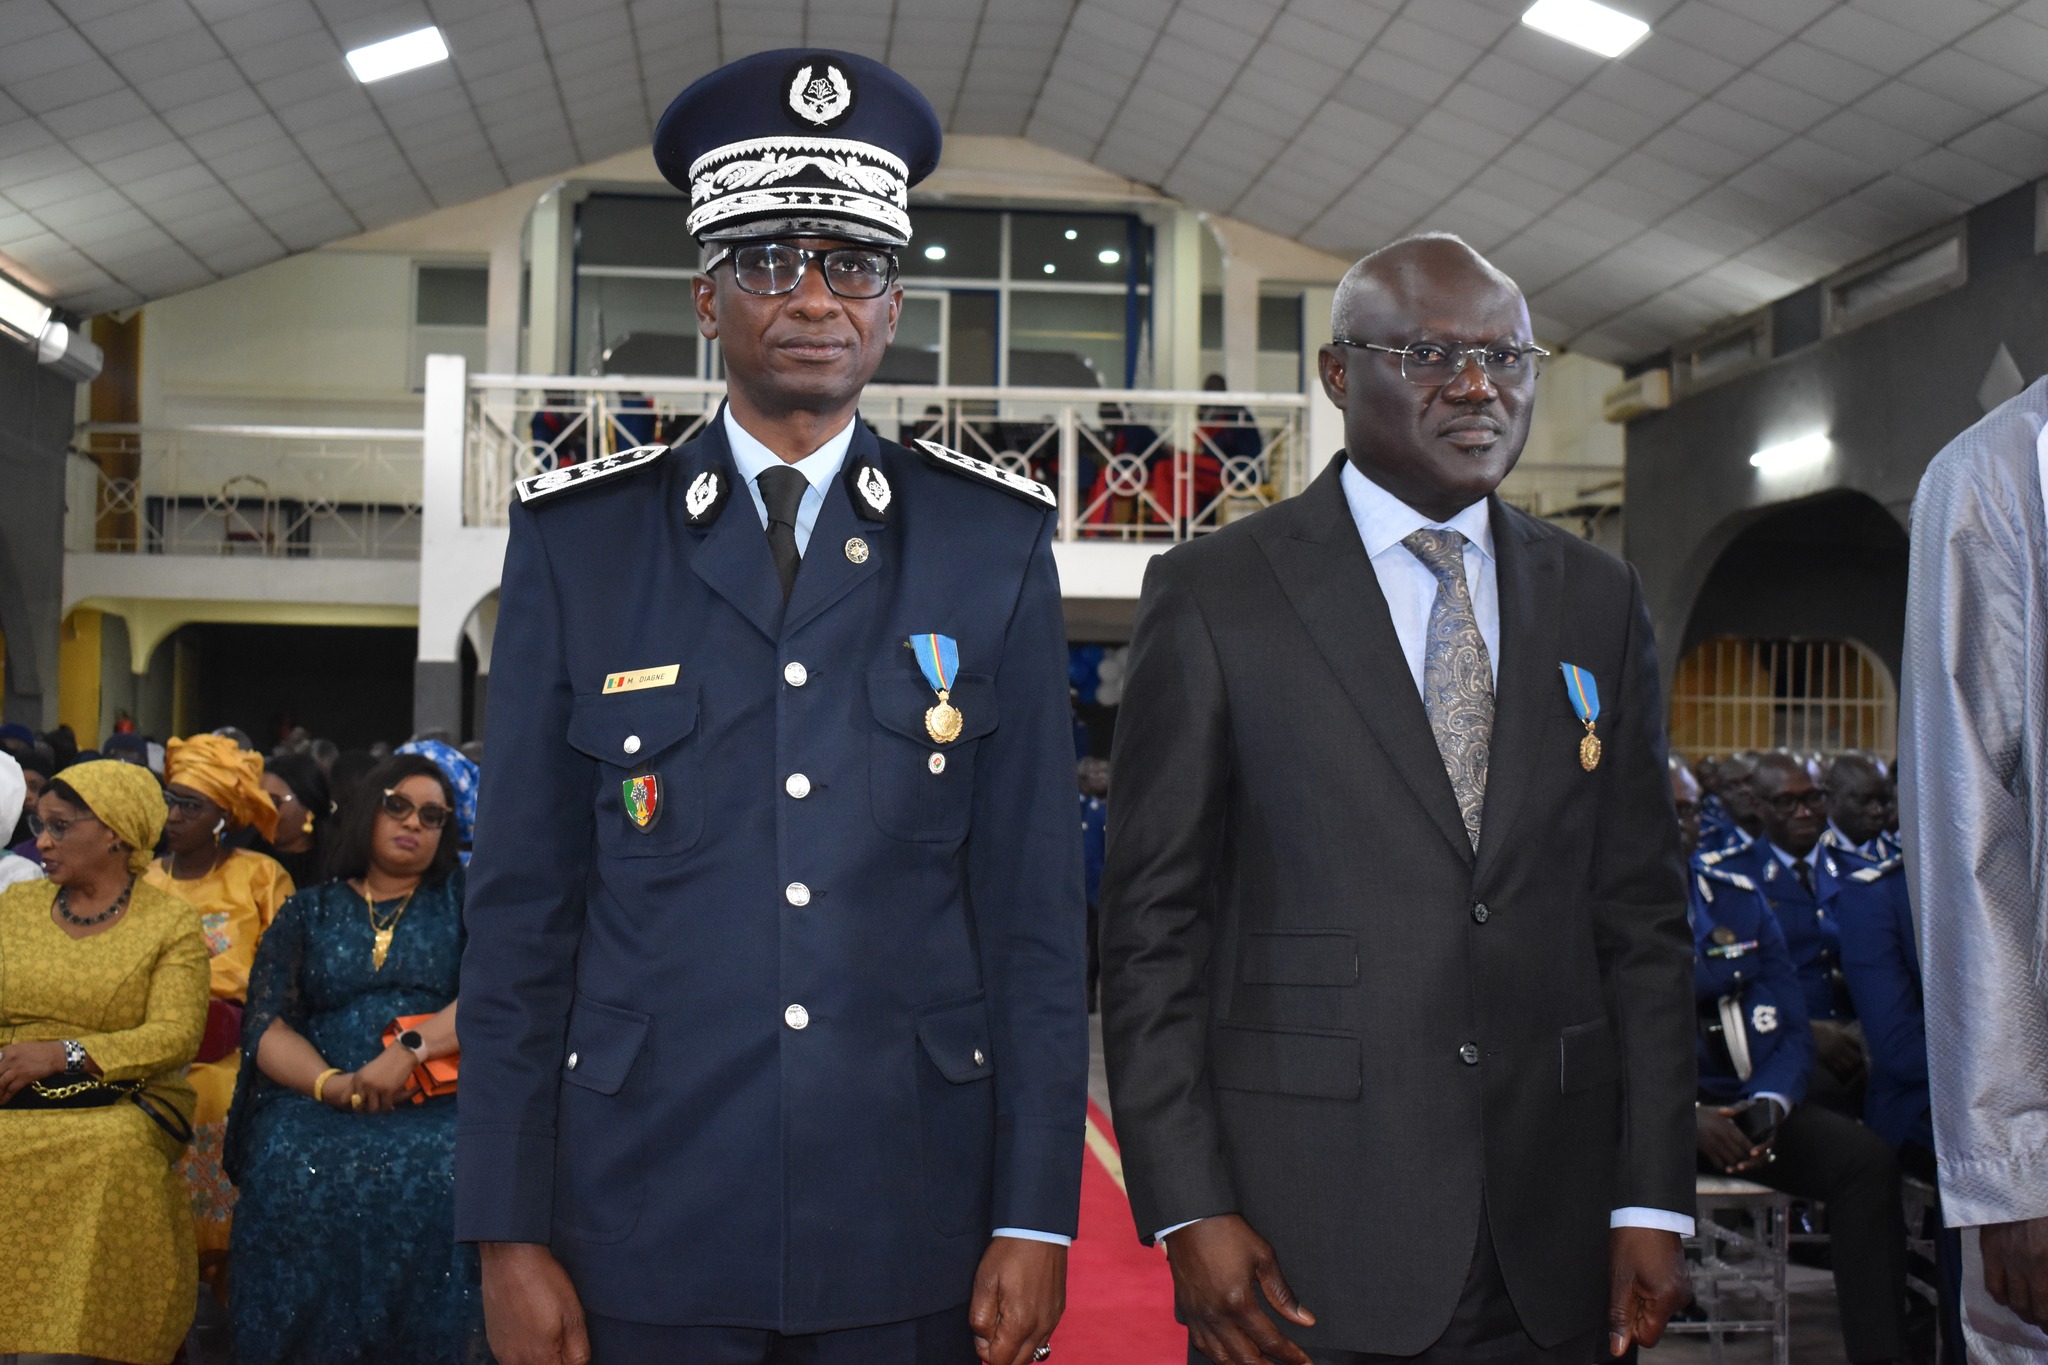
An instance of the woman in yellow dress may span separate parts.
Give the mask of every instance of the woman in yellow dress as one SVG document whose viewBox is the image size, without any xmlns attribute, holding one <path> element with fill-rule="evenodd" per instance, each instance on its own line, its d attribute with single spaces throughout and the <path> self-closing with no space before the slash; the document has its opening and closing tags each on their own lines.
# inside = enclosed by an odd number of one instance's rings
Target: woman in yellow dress
<svg viewBox="0 0 2048 1365">
<path fill-rule="evenodd" d="M 179 1167 L 191 1194 L 201 1274 L 222 1301 L 226 1299 L 225 1271 L 235 1191 L 221 1169 L 222 1139 L 240 1065 L 240 1024 L 250 973 L 261 937 L 296 887 L 277 861 L 253 851 L 223 847 L 220 840 L 230 830 L 251 826 L 268 841 L 276 836 L 278 811 L 261 784 L 262 758 L 222 736 L 207 734 L 167 743 L 165 773 L 169 811 L 165 831 L 166 855 L 150 864 L 144 880 L 196 907 L 209 951 L 212 1001 L 205 1040 L 188 1076 L 198 1096 L 194 1140 Z"/>
<path fill-rule="evenodd" d="M 37 800 L 38 847 L 49 877 L 0 890 L 0 1294 L 0 1354 L 59 1354 L 151 1365 L 172 1360 L 195 1314 L 195 1256 L 189 1198 L 174 1171 L 196 1100 L 182 1070 L 198 1049 L 208 1008 L 207 957 L 203 934 L 188 906 L 138 880 L 163 827 L 166 806 L 148 770 L 112 760 L 68 768 Z"/>
</svg>

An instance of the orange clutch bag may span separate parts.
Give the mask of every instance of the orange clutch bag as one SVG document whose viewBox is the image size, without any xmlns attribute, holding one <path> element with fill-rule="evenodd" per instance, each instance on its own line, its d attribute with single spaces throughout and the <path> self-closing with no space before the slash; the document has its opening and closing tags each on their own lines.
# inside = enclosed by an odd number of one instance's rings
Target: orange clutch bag
<svg viewBox="0 0 2048 1365">
<path fill-rule="evenodd" d="M 412 1074 L 410 1092 L 413 1103 L 423 1103 L 424 1099 L 457 1093 L 460 1052 L 450 1056 L 432 1059 L 417 1066 Z M 434 1016 L 424 1014 L 399 1017 L 384 1033 L 383 1042 L 388 1047 L 395 1043 L 402 1032 L 416 1028 Z"/>
</svg>

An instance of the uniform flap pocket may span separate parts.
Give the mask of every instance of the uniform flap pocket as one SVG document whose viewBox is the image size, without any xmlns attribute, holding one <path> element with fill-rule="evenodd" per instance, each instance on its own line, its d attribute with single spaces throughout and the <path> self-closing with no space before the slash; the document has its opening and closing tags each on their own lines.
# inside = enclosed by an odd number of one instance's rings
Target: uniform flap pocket
<svg viewBox="0 0 2048 1365">
<path fill-rule="evenodd" d="M 872 712 L 880 725 L 928 747 L 935 742 L 926 727 L 926 712 L 938 704 L 938 696 L 921 674 L 912 669 L 886 665 L 869 671 L 868 688 Z M 961 715 L 962 731 L 954 743 L 975 739 L 990 733 L 997 725 L 994 680 L 986 675 L 961 672 L 949 692 L 949 702 Z"/>
<path fill-rule="evenodd" d="M 1218 1026 L 1212 1039 L 1211 1068 L 1213 1084 L 1219 1088 L 1355 1101 L 1362 1092 L 1361 1053 L 1359 1039 L 1345 1035 L 1227 1025 Z"/>
<path fill-rule="evenodd" d="M 1566 1028 L 1560 1033 L 1560 1083 L 1562 1093 L 1571 1093 L 1615 1082 L 1620 1078 L 1620 1058 L 1617 1042 L 1609 1022 L 1605 1018 Z"/>
<path fill-rule="evenodd" d="M 917 1030 L 924 1049 L 939 1072 L 951 1083 L 960 1084 L 990 1077 L 995 1070 L 984 996 L 976 996 L 971 999 L 929 1008 L 918 1017 Z"/>
<path fill-rule="evenodd" d="M 644 1045 L 650 1022 L 650 1015 L 609 1005 L 578 994 L 572 1006 L 563 1065 L 563 1081 L 605 1095 L 617 1094 Z"/>
<path fill-rule="evenodd" d="M 626 694 L 577 696 L 574 700 L 567 732 L 569 744 L 586 755 L 614 765 L 631 767 L 657 756 L 689 735 L 698 722 L 699 694 L 694 684 L 680 683 L 673 687 Z"/>
<path fill-rule="evenodd" d="M 1244 983 L 1319 986 L 1354 985 L 1360 980 L 1355 938 L 1351 932 L 1315 930 L 1250 934 L 1244 939 L 1240 953 L 1239 978 Z"/>
</svg>

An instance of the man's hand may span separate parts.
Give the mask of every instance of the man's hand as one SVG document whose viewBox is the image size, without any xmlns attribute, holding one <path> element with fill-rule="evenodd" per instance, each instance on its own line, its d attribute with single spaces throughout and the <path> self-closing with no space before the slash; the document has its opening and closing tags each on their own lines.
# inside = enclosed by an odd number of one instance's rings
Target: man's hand
<svg viewBox="0 0 2048 1365">
<path fill-rule="evenodd" d="M 1238 1214 L 1207 1217 L 1171 1233 L 1167 1240 L 1168 1259 L 1174 1281 L 1177 1311 L 1189 1330 L 1193 1345 L 1218 1365 L 1261 1365 L 1269 1358 L 1291 1365 L 1313 1365 L 1310 1356 L 1280 1332 L 1261 1306 L 1261 1297 L 1284 1318 L 1301 1326 L 1314 1326 L 1315 1316 L 1298 1303 L 1280 1271 L 1271 1246 Z"/>
<path fill-rule="evenodd" d="M 1609 1313 L 1611 1356 L 1623 1356 L 1632 1345 L 1656 1346 L 1670 1317 L 1692 1299 L 1680 1235 L 1674 1232 L 1643 1227 L 1619 1227 L 1610 1231 L 1611 1295 Z"/>
<path fill-rule="evenodd" d="M 405 1100 L 416 1060 L 411 1051 L 394 1042 L 380 1055 L 352 1074 L 353 1090 L 364 1097 L 363 1112 L 374 1114 L 388 1113 Z"/>
<path fill-rule="evenodd" d="M 2048 1216 L 2023 1221 L 1984 1225 L 1979 1232 L 1986 1289 L 1994 1300 L 2031 1325 L 2048 1331 Z"/>
<path fill-rule="evenodd" d="M 64 1070 L 66 1063 L 64 1048 L 60 1042 L 22 1042 L 0 1047 L 0 1104 L 11 1100 L 15 1094 L 35 1081 L 43 1080 Z"/>
<path fill-rule="evenodd" d="M 481 1247 L 483 1301 L 488 1343 L 499 1365 L 589 1365 L 592 1356 L 582 1309 L 571 1280 L 546 1246 L 527 1243 L 485 1243 Z"/>
<path fill-rule="evenodd" d="M 1068 1250 L 1064 1245 L 1001 1235 L 992 1239 L 977 1270 L 969 1315 L 979 1359 L 991 1365 L 1024 1365 L 1049 1338 L 1063 1313 Z"/>
<path fill-rule="evenodd" d="M 1863 1042 L 1855 1030 L 1838 1022 L 1815 1020 L 1811 1025 L 1819 1062 L 1845 1084 L 1853 1086 L 1866 1078 L 1868 1070 L 1868 1058 Z"/>
<path fill-rule="evenodd" d="M 1695 1107 L 1699 1150 L 1717 1169 L 1732 1175 L 1759 1168 L 1769 1160 L 1770 1145 L 1753 1145 L 1749 1138 L 1733 1120 L 1739 1108 L 1703 1106 Z"/>
</svg>

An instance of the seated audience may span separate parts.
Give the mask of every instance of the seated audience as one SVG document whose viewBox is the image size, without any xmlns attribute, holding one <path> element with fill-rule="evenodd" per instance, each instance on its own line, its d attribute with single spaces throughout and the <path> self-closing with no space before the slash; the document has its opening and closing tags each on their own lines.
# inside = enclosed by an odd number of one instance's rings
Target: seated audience
<svg viewBox="0 0 2048 1365">
<path fill-rule="evenodd" d="M 144 769 L 115 761 L 71 766 L 39 796 L 36 816 L 48 879 L 14 884 L 0 896 L 0 1231 L 0 1354 L 59 1354 L 153 1365 L 173 1359 L 193 1319 L 196 1287 L 192 1218 L 174 1164 L 189 1135 L 195 1095 L 181 1073 L 201 1044 L 208 997 L 206 945 L 198 922 L 185 904 L 137 879 L 165 823 L 165 806 L 156 780 Z"/>
<path fill-rule="evenodd" d="M 28 786 L 22 766 L 9 754 L 0 751 L 0 828 L 12 830 L 23 816 L 28 796 Z M 43 870 L 37 863 L 15 853 L 0 850 L 0 889 L 18 882 L 42 878 Z"/>
<path fill-rule="evenodd" d="M 333 879 L 293 897 L 258 951 L 243 1036 L 243 1066 L 229 1134 L 228 1169 L 240 1190 L 233 1240 L 235 1358 L 239 1365 L 369 1365 L 487 1361 L 475 1248 L 453 1243 L 454 1096 L 411 1102 L 407 1083 L 419 1061 L 456 1054 L 456 994 L 461 951 L 463 879 L 454 844 L 454 790 L 438 766 L 423 756 L 402 754 L 380 765 L 368 778 L 376 798 L 347 806 L 333 832 Z M 382 1039 L 398 1017 L 432 1015 L 388 1046 Z"/>
<path fill-rule="evenodd" d="M 1829 823 L 1824 837 L 1833 847 L 1849 849 L 1872 861 L 1882 862 L 1900 852 L 1889 831 L 1896 812 L 1896 786 L 1884 761 L 1871 753 L 1853 752 L 1838 755 L 1828 767 Z"/>
<path fill-rule="evenodd" d="M 278 812 L 276 837 L 255 850 L 273 858 L 284 868 L 296 888 L 314 885 L 323 878 L 324 836 L 334 810 L 327 774 L 309 753 L 286 753 L 267 760 L 260 782 Z"/>
<path fill-rule="evenodd" d="M 1898 1161 L 1885 1141 L 1852 1119 L 1805 1100 L 1816 1043 L 1805 1018 L 1807 989 L 1798 978 L 1786 940 L 1757 879 L 1723 861 L 1697 855 L 1699 788 L 1689 772 L 1674 764 L 1670 778 L 1690 864 L 1689 905 L 1696 945 L 1695 989 L 1700 1015 L 1698 1138 L 1701 1170 L 1737 1176 L 1826 1205 L 1841 1327 L 1847 1357 L 1855 1365 L 1902 1360 L 1904 1353 L 1905 1231 Z"/>
<path fill-rule="evenodd" d="M 270 857 L 223 843 L 230 831 L 247 827 L 266 840 L 277 834 L 277 810 L 260 785 L 262 758 L 218 734 L 169 741 L 166 752 L 168 817 L 165 830 L 166 855 L 151 864 L 144 879 L 193 906 L 209 947 L 212 998 L 206 1038 L 189 1076 L 199 1096 L 195 1138 L 180 1167 L 192 1194 L 202 1276 L 225 1301 L 224 1269 L 235 1193 L 220 1168 L 221 1141 L 238 1070 L 241 1009 L 259 940 L 295 887 L 283 868 Z"/>
</svg>

